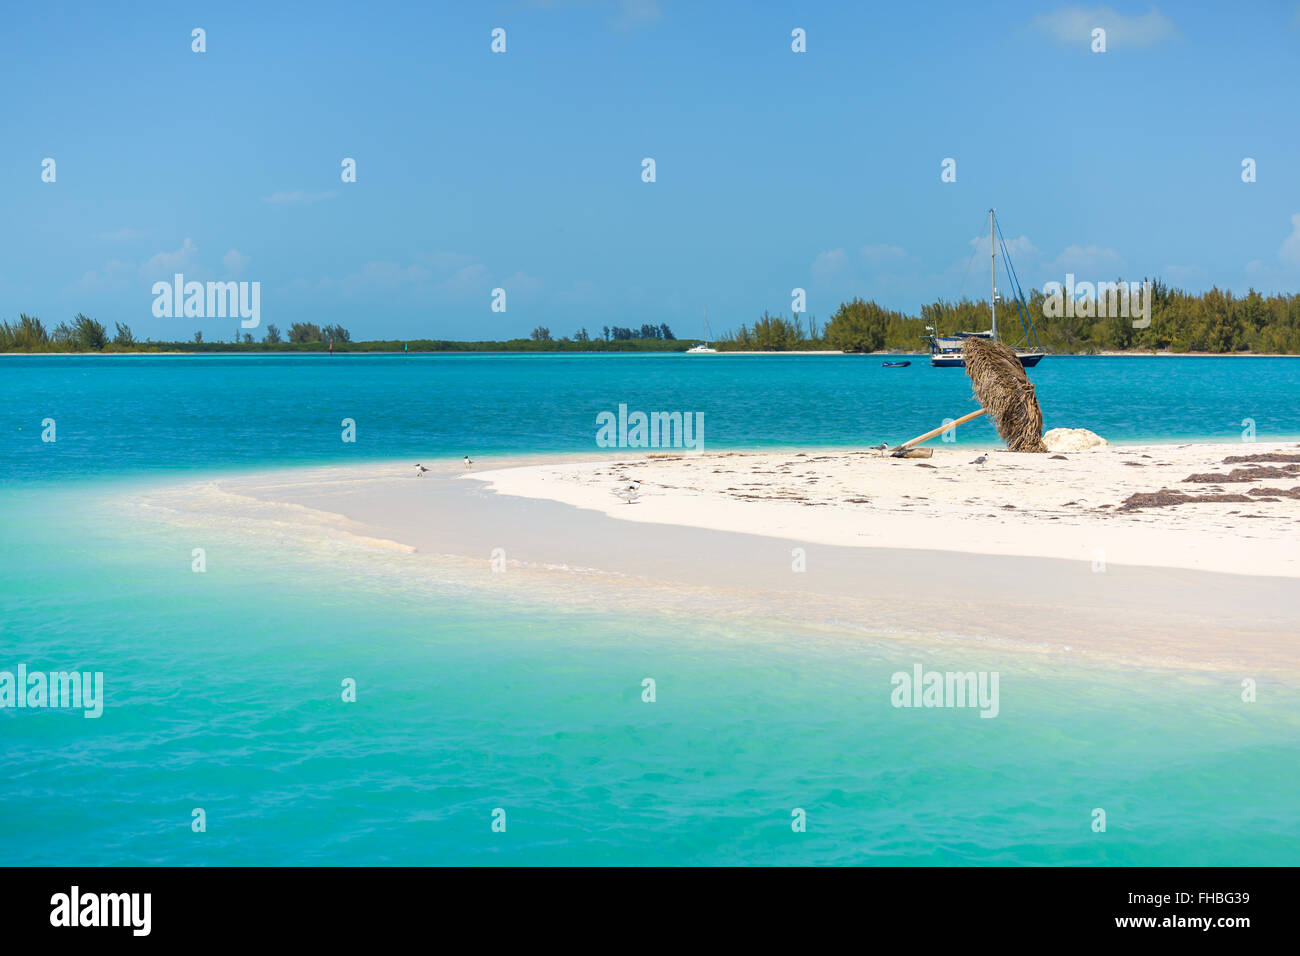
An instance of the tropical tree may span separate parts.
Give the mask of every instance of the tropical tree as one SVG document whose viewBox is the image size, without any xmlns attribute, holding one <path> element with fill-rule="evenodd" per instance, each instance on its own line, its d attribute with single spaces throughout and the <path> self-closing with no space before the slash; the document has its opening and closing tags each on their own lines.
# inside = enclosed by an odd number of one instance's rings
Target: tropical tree
<svg viewBox="0 0 1300 956">
<path fill-rule="evenodd" d="M 295 322 L 291 326 L 289 332 L 289 342 L 293 343 L 304 344 L 323 341 L 321 329 L 317 325 L 310 323 Z"/>
<path fill-rule="evenodd" d="M 7 322 L 0 326 L 0 340 L 6 350 L 33 351 L 45 347 L 49 341 L 49 335 L 39 318 L 29 316 L 25 314 L 20 314 L 18 321 L 11 326 Z"/>
<path fill-rule="evenodd" d="M 884 347 L 886 327 L 890 313 L 874 301 L 867 302 L 855 297 L 851 302 L 841 304 L 826 326 L 825 339 L 832 348 L 847 352 L 867 352 L 878 351 Z"/>
<path fill-rule="evenodd" d="M 79 349 L 101 351 L 108 342 L 107 332 L 104 325 L 78 312 L 73 321 L 72 330 L 72 337 Z"/>
</svg>

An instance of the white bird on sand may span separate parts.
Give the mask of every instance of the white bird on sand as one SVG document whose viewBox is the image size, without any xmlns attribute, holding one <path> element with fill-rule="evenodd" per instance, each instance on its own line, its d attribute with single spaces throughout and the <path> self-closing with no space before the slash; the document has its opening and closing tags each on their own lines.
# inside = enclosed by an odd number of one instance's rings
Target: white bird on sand
<svg viewBox="0 0 1300 956">
<path fill-rule="evenodd" d="M 619 497 L 629 504 L 636 503 L 639 499 L 640 487 L 642 483 L 640 480 L 634 480 L 630 484 L 616 488 L 612 492 L 615 496 Z"/>
<path fill-rule="evenodd" d="M 970 464 L 980 465 L 984 464 L 987 460 L 989 456 L 982 454 L 973 460 Z"/>
<path fill-rule="evenodd" d="M 869 446 L 873 450 L 887 450 L 889 446 L 887 443 L 883 443 L 873 446 Z"/>
<path fill-rule="evenodd" d="M 473 462 L 467 454 L 464 458 L 464 464 L 467 469 L 473 465 Z"/>
<path fill-rule="evenodd" d="M 424 476 L 422 475 L 430 470 L 418 462 L 415 466 L 417 470 L 416 477 L 419 478 Z"/>
</svg>

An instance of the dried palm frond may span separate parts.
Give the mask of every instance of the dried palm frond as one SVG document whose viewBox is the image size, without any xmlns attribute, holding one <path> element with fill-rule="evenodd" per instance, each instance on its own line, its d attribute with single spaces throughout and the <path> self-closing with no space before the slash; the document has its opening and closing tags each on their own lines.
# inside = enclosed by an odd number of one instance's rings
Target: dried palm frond
<svg viewBox="0 0 1300 956">
<path fill-rule="evenodd" d="M 987 412 L 1010 451 L 1040 453 L 1048 451 L 1042 440 L 1043 418 L 1033 385 L 1012 349 L 1003 344 L 972 337 L 966 339 L 963 350 L 966 372 L 971 381 L 976 398 Z"/>
</svg>

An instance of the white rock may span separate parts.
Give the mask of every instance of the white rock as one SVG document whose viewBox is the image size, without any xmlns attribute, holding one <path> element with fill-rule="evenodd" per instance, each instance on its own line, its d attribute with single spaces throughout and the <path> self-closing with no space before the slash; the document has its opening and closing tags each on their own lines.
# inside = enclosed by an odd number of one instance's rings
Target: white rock
<svg viewBox="0 0 1300 956">
<path fill-rule="evenodd" d="M 1079 428 L 1057 428 L 1047 431 L 1043 436 L 1043 443 L 1050 452 L 1076 452 L 1089 450 L 1109 445 L 1106 440 L 1090 430 Z"/>
</svg>

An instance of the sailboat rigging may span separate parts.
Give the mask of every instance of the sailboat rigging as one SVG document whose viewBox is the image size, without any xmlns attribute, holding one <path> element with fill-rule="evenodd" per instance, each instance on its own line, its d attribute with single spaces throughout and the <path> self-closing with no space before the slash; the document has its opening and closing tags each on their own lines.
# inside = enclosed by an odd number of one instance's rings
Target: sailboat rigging
<svg viewBox="0 0 1300 956">
<path fill-rule="evenodd" d="M 705 310 L 704 317 L 705 331 L 708 338 L 705 342 L 700 343 L 686 350 L 686 354 L 703 354 L 716 353 L 716 349 L 711 347 L 712 336 L 707 319 L 707 310 Z"/>
<path fill-rule="evenodd" d="M 994 209 L 989 209 L 989 220 L 991 286 L 990 309 L 990 329 L 982 332 L 958 332 L 949 336 L 941 336 L 934 327 L 926 326 L 932 367 L 964 367 L 963 349 L 966 339 L 974 337 L 996 342 L 1000 341 L 996 306 L 1000 298 L 996 287 L 996 262 L 998 249 L 1001 249 L 1009 286 L 1013 293 L 1013 298 L 1024 335 L 1024 343 L 1012 349 L 1023 367 L 1034 367 L 1047 354 L 1038 341 L 1035 327 L 1008 252 L 1005 240 L 997 223 Z"/>
</svg>

